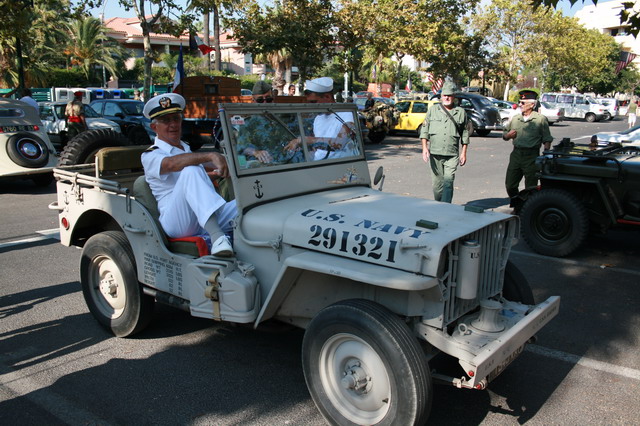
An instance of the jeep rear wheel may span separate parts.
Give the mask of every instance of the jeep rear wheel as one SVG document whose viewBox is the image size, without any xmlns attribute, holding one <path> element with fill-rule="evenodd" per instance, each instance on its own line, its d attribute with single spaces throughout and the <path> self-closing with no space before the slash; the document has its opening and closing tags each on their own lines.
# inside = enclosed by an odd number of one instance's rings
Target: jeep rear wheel
<svg viewBox="0 0 640 426">
<path fill-rule="evenodd" d="M 585 207 L 580 200 L 568 191 L 557 189 L 544 189 L 531 195 L 525 203 L 520 214 L 522 234 L 528 245 L 535 251 L 541 254 L 550 256 L 561 257 L 568 255 L 580 246 L 584 241 L 588 233 L 589 223 Z"/>
<path fill-rule="evenodd" d="M 475 129 L 476 133 L 481 137 L 485 137 L 489 135 L 491 132 L 491 130 L 489 129 Z"/>
<path fill-rule="evenodd" d="M 123 232 L 107 231 L 93 236 L 88 240 L 82 251 L 80 267 L 80 275 L 83 294 L 90 311 L 99 323 L 118 337 L 126 337 L 141 331 L 150 321 L 153 311 L 154 299 L 143 293 L 141 284 L 137 281 L 137 270 L 132 249 Z"/>
<path fill-rule="evenodd" d="M 107 147 L 118 147 L 131 145 L 131 141 L 121 134 L 109 129 L 102 129 L 98 130 L 91 130 L 83 132 L 79 134 L 68 142 L 61 154 L 59 164 L 61 166 L 90 163 L 94 162 L 96 153 L 101 149 Z"/>
<path fill-rule="evenodd" d="M 44 141 L 35 134 L 23 132 L 19 132 L 11 136 L 7 139 L 6 151 L 11 160 L 16 164 L 22 167 L 31 168 L 39 168 L 45 166 L 49 159 L 49 151 Z"/>
<path fill-rule="evenodd" d="M 325 418 L 332 424 L 385 425 L 399 424 L 404 425 L 423 424 L 428 417 L 431 408 L 432 384 L 427 362 L 418 341 L 407 325 L 394 314 L 379 304 L 366 300 L 349 300 L 337 303 L 322 310 L 311 322 L 304 335 L 302 353 L 303 368 L 306 382 L 313 400 Z"/>
</svg>

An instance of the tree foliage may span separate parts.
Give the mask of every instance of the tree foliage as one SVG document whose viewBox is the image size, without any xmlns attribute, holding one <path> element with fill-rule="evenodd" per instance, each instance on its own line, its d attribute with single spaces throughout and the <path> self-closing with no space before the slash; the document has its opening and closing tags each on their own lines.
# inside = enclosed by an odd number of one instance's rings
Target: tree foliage
<svg viewBox="0 0 640 426">
<path fill-rule="evenodd" d="M 620 24 L 629 26 L 629 32 L 637 37 L 637 36 L 640 31 L 640 9 L 635 7 L 637 3 L 636 1 L 626 1 L 622 3 L 623 9 L 620 14 Z M 557 7 L 559 0 L 531 0 L 531 4 L 536 7 L 543 6 L 553 7 L 553 8 Z M 572 6 L 580 0 L 568 0 Z M 597 5 L 598 0 L 590 0 Z M 583 4 L 586 0 L 582 0 Z"/>
<path fill-rule="evenodd" d="M 93 17 L 73 19 L 67 26 L 69 37 L 69 42 L 65 50 L 65 54 L 69 56 L 72 65 L 76 65 L 81 69 L 87 80 L 92 81 L 97 81 L 94 75 L 96 65 L 104 67 L 111 75 L 116 76 L 119 74 L 117 67 L 117 58 L 123 59 L 128 56 L 127 51 L 115 40 L 106 35 L 106 29 L 98 19 Z"/>
<path fill-rule="evenodd" d="M 275 71 L 274 85 L 278 86 L 284 83 L 284 74 L 286 67 L 294 63 L 298 66 L 302 80 L 322 64 L 325 56 L 334 45 L 331 31 L 333 23 L 333 8 L 330 0 L 276 0 L 272 6 L 262 6 L 254 2 L 246 4 L 238 10 L 238 17 L 226 19 L 225 23 L 232 29 L 244 52 L 255 56 L 262 55 L 268 59 Z"/>
<path fill-rule="evenodd" d="M 64 66 L 64 57 L 60 46 L 66 44 L 67 36 L 61 23 L 69 19 L 70 15 L 68 0 L 0 0 L 0 16 L 2 16 L 2 25 L 0 25 L 0 85 L 6 87 L 14 87 L 18 85 L 18 61 L 16 48 L 17 40 L 20 40 L 25 78 L 27 85 L 34 85 L 47 83 L 48 69 L 53 66 Z"/>
</svg>

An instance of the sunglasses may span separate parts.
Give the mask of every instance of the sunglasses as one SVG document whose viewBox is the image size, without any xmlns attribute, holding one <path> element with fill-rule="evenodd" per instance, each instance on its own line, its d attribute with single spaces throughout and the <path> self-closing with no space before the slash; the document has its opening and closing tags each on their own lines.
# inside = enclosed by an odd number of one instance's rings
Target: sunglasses
<svg viewBox="0 0 640 426">
<path fill-rule="evenodd" d="M 257 98 L 254 100 L 258 103 L 272 103 L 274 99 L 273 97 L 265 97 L 263 98 Z"/>
</svg>

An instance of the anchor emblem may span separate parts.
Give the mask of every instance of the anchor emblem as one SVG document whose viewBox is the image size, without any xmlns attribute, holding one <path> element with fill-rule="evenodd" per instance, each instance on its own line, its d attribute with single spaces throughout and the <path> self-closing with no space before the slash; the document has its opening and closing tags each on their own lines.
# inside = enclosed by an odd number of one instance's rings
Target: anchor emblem
<svg viewBox="0 0 640 426">
<path fill-rule="evenodd" d="M 264 195 L 261 191 L 262 185 L 261 185 L 259 180 L 257 180 L 256 179 L 255 184 L 253 187 L 256 191 L 255 196 L 259 199 L 263 197 Z"/>
</svg>

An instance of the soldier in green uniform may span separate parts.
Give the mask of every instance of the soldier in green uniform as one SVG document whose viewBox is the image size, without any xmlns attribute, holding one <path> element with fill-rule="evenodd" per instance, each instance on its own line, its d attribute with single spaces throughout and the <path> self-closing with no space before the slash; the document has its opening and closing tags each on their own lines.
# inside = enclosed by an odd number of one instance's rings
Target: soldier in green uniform
<svg viewBox="0 0 640 426">
<path fill-rule="evenodd" d="M 467 117 L 463 108 L 455 106 L 454 99 L 455 85 L 451 82 L 445 82 L 441 94 L 441 103 L 433 106 L 429 109 L 423 123 L 420 135 L 422 146 L 422 155 L 425 162 L 430 164 L 434 197 L 435 201 L 452 202 L 455 174 L 458 165 L 463 166 L 466 162 L 466 155 L 469 142 L 469 134 L 467 128 Z"/>
<path fill-rule="evenodd" d="M 505 183 L 508 196 L 512 199 L 518 195 L 519 183 L 524 175 L 526 188 L 537 185 L 535 160 L 539 156 L 541 143 L 548 150 L 553 139 L 550 133 L 548 121 L 542 114 L 534 111 L 537 101 L 537 93 L 532 91 L 521 91 L 519 105 L 522 112 L 512 118 L 503 131 L 503 140 L 513 140 L 513 150 L 511 154 L 506 174 Z"/>
</svg>

